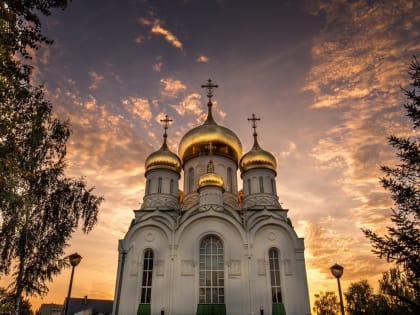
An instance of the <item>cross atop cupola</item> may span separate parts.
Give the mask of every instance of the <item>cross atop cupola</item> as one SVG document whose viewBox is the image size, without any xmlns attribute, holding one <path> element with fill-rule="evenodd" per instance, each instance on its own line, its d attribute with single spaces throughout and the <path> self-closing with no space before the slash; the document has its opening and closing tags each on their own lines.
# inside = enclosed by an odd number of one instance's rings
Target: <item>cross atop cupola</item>
<svg viewBox="0 0 420 315">
<path fill-rule="evenodd" d="M 166 115 L 165 114 L 165 118 L 160 120 L 160 121 L 162 124 L 164 128 L 164 136 L 166 139 L 167 135 L 167 130 L 169 126 L 170 123 L 174 121 L 168 117 L 170 116 Z"/>
<path fill-rule="evenodd" d="M 254 131 L 253 132 L 254 142 L 254 146 L 253 144 L 254 149 L 259 149 L 259 147 L 257 139 L 257 135 L 258 135 L 256 130 L 257 126 L 257 121 L 259 121 L 262 119 L 255 117 L 257 116 L 253 113 L 251 118 L 247 118 L 249 119 L 247 120 L 252 122 L 252 127 Z"/>
<path fill-rule="evenodd" d="M 207 90 L 207 96 L 209 99 L 208 103 L 211 104 L 211 98 L 212 98 L 214 94 L 213 95 L 213 90 L 214 88 L 218 88 L 218 85 L 213 83 L 211 79 L 208 79 L 206 84 L 201 85 L 202 88 L 206 88 Z"/>
</svg>

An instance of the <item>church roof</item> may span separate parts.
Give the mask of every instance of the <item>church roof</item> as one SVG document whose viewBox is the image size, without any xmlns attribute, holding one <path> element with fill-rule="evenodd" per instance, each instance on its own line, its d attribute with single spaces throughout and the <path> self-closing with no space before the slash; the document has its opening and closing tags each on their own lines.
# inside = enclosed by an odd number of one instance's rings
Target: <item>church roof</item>
<svg viewBox="0 0 420 315">
<path fill-rule="evenodd" d="M 209 78 L 207 85 L 201 86 L 208 89 L 208 113 L 207 118 L 203 125 L 194 128 L 186 133 L 181 140 L 179 146 L 179 152 L 178 152 L 183 164 L 185 164 L 190 159 L 203 154 L 208 154 L 208 149 L 207 147 L 210 142 L 214 145 L 213 154 L 224 156 L 238 163 L 239 159 L 242 154 L 242 146 L 241 142 L 236 134 L 228 128 L 218 125 L 215 121 L 212 115 L 212 108 L 213 104 L 211 100 L 213 87 L 214 89 L 218 85 L 213 84 Z"/>
</svg>

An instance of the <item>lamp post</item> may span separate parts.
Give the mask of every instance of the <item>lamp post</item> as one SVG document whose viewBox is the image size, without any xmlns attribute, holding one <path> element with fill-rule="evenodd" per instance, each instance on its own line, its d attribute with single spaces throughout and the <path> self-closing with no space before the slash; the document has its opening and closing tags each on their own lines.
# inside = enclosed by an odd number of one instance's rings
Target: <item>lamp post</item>
<svg viewBox="0 0 420 315">
<path fill-rule="evenodd" d="M 344 307 L 343 303 L 342 294 L 341 288 L 340 279 L 343 273 L 344 268 L 336 263 L 332 266 L 330 268 L 332 275 L 337 279 L 339 294 L 340 304 L 341 314 L 344 315 L 345 315 L 344 311 Z"/>
<path fill-rule="evenodd" d="M 82 258 L 78 253 L 74 253 L 69 256 L 68 255 L 70 265 L 72 266 L 71 276 L 70 281 L 67 298 L 66 300 L 65 311 L 65 315 L 68 315 L 69 300 L 70 300 L 71 293 L 73 280 L 74 272 L 75 267 L 79 264 Z"/>
</svg>

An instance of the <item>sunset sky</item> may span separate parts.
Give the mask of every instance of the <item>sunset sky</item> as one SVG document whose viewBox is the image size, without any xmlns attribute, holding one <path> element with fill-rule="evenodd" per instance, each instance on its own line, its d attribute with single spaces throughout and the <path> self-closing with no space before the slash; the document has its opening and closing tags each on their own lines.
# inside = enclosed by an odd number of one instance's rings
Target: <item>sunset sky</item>
<svg viewBox="0 0 420 315">
<path fill-rule="evenodd" d="M 420 53 L 420 5 L 418 1 L 341 0 L 321 1 L 266 0 L 262 1 L 226 0 L 167 0 L 74 1 L 63 11 L 54 11 L 52 16 L 44 19 L 43 31 L 55 44 L 36 52 L 34 80 L 44 86 L 58 116 L 71 122 L 73 133 L 68 145 L 67 176 L 84 178 L 105 200 L 101 207 L 98 224 L 91 234 L 75 233 L 67 253 L 79 252 L 84 258 L 76 270 L 72 296 L 113 299 L 118 256 L 117 243 L 124 236 L 134 215 L 132 210 L 140 208 L 145 188 L 144 159 L 161 145 L 163 129 L 158 121 L 167 113 L 174 121 L 168 129 L 170 148 L 176 152 L 181 138 L 189 129 L 202 123 L 207 109 L 205 93 L 200 87 L 209 77 L 219 84 L 214 96 L 216 121 L 234 131 L 242 141 L 244 153 L 252 146 L 252 129 L 247 119 L 253 112 L 262 119 L 257 127 L 261 146 L 275 155 L 278 162 L 277 189 L 282 206 L 287 209 L 298 235 L 305 238 L 305 251 L 310 297 L 322 290 L 336 290 L 336 283 L 328 268 L 336 262 L 344 266 L 343 291 L 353 281 L 368 279 L 375 287 L 381 273 L 390 267 L 374 256 L 361 228 L 383 229 L 389 222 L 391 200 L 379 183 L 380 165 L 393 165 L 394 153 L 387 143 L 387 134 L 414 135 L 401 104 L 406 100 L 402 90 L 409 82 L 407 71 L 413 55 Z M 45 297 L 30 300 L 36 308 L 42 303 L 62 303 L 67 293 L 70 270 L 66 270 L 49 285 L 50 293 Z"/>
</svg>

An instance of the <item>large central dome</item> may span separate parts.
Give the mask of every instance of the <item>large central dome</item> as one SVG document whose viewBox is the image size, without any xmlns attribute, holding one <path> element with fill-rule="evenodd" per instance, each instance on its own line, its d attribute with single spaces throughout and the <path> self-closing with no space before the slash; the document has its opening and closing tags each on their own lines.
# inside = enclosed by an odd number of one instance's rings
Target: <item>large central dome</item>
<svg viewBox="0 0 420 315">
<path fill-rule="evenodd" d="M 192 158 L 202 155 L 208 155 L 209 148 L 208 147 L 211 142 L 213 149 L 213 154 L 216 155 L 224 156 L 232 160 L 237 164 L 242 154 L 242 145 L 238 137 L 234 132 L 227 128 L 219 125 L 214 120 L 212 114 L 211 90 L 209 88 L 209 93 L 206 95 L 209 97 L 208 108 L 208 115 L 206 120 L 203 125 L 196 127 L 185 134 L 181 140 L 179 147 L 179 156 L 184 164 Z M 209 80 L 209 85 L 204 87 L 211 86 L 211 80 Z"/>
<path fill-rule="evenodd" d="M 192 158 L 201 155 L 208 155 L 208 148 L 210 142 L 213 146 L 213 154 L 217 155 L 221 155 L 231 159 L 237 164 L 242 154 L 242 146 L 240 141 L 236 134 L 227 128 L 217 125 L 212 118 L 210 123 L 208 118 L 203 125 L 195 128 L 186 133 L 182 139 L 179 146 L 179 155 L 183 164 Z"/>
</svg>

